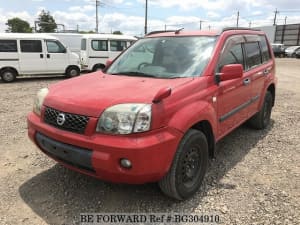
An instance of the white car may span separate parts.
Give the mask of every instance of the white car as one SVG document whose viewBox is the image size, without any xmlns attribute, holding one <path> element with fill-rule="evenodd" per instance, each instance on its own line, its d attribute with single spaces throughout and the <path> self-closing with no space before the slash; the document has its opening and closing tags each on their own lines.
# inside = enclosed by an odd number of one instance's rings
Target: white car
<svg viewBox="0 0 300 225">
<path fill-rule="evenodd" d="M 292 46 L 285 49 L 285 55 L 288 57 L 295 57 L 296 55 L 296 51 L 300 49 L 300 46 Z"/>
<path fill-rule="evenodd" d="M 18 75 L 32 75 L 55 74 L 64 74 L 69 77 L 78 76 L 80 73 L 80 60 L 78 55 L 72 52 L 67 48 L 55 37 L 42 34 L 5 33 L 0 33 L 0 75 L 3 82 L 13 82 Z"/>
</svg>

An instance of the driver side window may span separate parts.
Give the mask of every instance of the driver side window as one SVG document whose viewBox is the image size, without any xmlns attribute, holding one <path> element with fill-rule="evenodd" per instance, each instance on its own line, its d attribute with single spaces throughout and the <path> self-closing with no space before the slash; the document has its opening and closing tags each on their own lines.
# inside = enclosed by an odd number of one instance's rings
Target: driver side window
<svg viewBox="0 0 300 225">
<path fill-rule="evenodd" d="M 244 61 L 242 44 L 240 43 L 238 44 L 236 44 L 225 50 L 221 56 L 218 66 L 219 73 L 224 65 L 233 64 L 242 64 L 244 69 Z"/>
</svg>

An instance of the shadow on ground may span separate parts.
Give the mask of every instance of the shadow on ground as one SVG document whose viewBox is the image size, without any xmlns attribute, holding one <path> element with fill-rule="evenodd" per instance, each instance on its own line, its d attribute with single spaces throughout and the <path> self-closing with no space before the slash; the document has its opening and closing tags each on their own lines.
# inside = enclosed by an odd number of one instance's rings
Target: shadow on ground
<svg viewBox="0 0 300 225">
<path fill-rule="evenodd" d="M 177 202 L 164 196 L 160 191 L 156 184 L 134 185 L 124 185 L 107 183 L 93 178 L 82 175 L 64 168 L 58 164 L 47 170 L 39 174 L 22 184 L 19 190 L 21 196 L 25 202 L 32 210 L 49 224 L 69 224 L 78 223 L 78 218 L 81 212 L 130 212 L 134 213 L 141 212 L 183 212 L 190 213 L 201 204 L 203 197 L 206 196 L 211 187 L 215 187 L 229 189 L 234 189 L 235 185 L 223 184 L 220 181 L 225 174 L 238 164 L 257 143 L 260 140 L 264 138 L 273 127 L 275 121 L 271 121 L 271 124 L 268 129 L 261 131 L 253 130 L 243 126 L 237 129 L 218 143 L 217 147 L 218 151 L 215 159 L 211 161 L 208 172 L 201 189 L 193 198 L 182 202 Z"/>
</svg>

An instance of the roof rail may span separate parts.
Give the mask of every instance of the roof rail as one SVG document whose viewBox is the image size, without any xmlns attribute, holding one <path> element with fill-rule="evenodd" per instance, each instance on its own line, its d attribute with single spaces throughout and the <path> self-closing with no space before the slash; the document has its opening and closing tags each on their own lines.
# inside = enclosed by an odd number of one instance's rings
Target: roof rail
<svg viewBox="0 0 300 225">
<path fill-rule="evenodd" d="M 153 31 L 146 34 L 145 36 L 156 34 L 161 33 L 171 32 L 175 32 L 178 30 L 159 30 L 157 31 Z"/>
<path fill-rule="evenodd" d="M 223 28 L 222 31 L 223 32 L 233 30 L 247 30 L 258 31 L 262 31 L 260 29 L 256 29 L 244 27 L 225 27 L 227 28 Z"/>
</svg>

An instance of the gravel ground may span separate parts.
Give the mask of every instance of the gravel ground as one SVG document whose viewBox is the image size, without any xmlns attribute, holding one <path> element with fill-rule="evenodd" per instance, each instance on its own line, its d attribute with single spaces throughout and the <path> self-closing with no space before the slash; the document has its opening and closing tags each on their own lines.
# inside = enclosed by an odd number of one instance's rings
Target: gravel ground
<svg viewBox="0 0 300 225">
<path fill-rule="evenodd" d="M 271 124 L 269 128 L 263 131 L 254 131 L 243 125 L 217 144 L 218 150 L 216 158 L 210 162 L 209 169 L 201 189 L 193 198 L 183 202 L 175 202 L 162 194 L 156 184 L 136 185 L 120 185 L 107 183 L 67 170 L 42 154 L 27 138 L 26 121 L 26 115 L 32 108 L 33 97 L 38 89 L 64 78 L 21 79 L 15 83 L 9 84 L 0 83 L 1 96 L 0 113 L 0 224 L 77 224 L 80 212 L 167 212 L 204 213 L 219 214 L 222 224 L 248 225 L 253 224 L 280 224 L 293 225 L 300 224 L 300 150 L 300 86 L 299 82 L 300 60 L 294 59 L 277 59 L 277 75 L 279 79 L 277 94 L 276 105 L 273 111 Z"/>
</svg>

